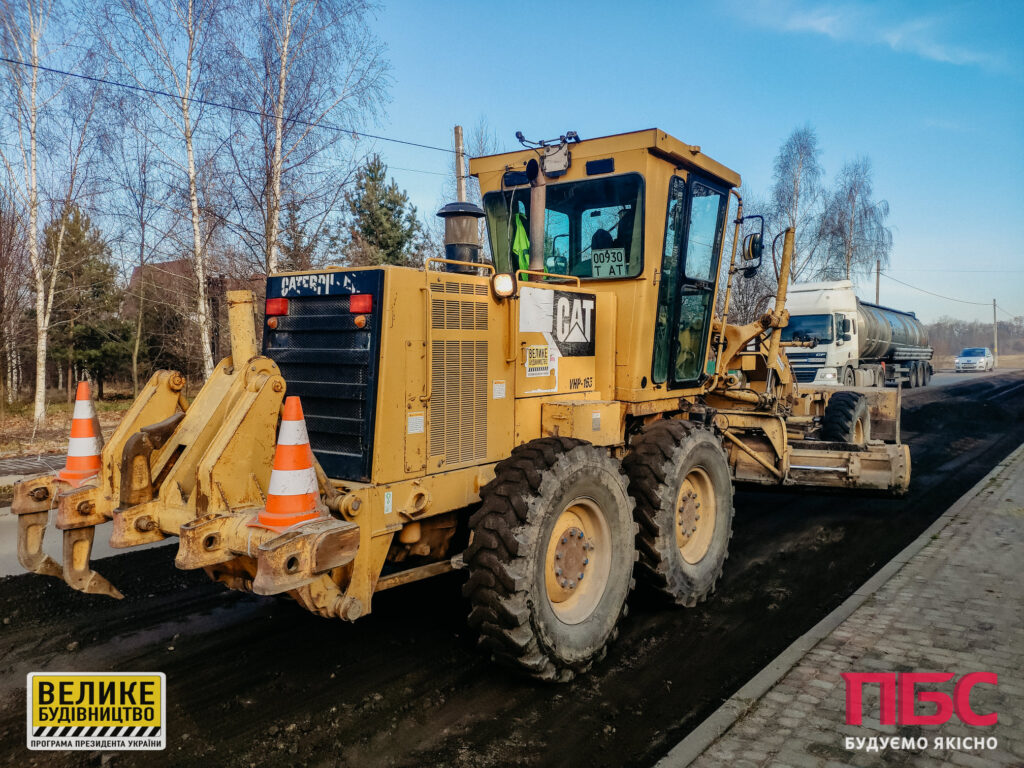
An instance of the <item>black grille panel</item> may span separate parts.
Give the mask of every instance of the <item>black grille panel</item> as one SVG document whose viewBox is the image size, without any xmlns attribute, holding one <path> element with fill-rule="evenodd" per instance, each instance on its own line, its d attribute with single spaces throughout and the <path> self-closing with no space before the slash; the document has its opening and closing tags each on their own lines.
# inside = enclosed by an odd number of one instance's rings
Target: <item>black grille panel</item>
<svg viewBox="0 0 1024 768">
<path fill-rule="evenodd" d="M 814 382 L 818 368 L 814 367 L 812 368 L 794 368 L 793 370 L 797 381 L 801 383 Z"/>
<path fill-rule="evenodd" d="M 379 321 L 382 308 L 383 271 L 371 270 L 355 272 L 338 272 L 319 277 L 319 282 L 276 277 L 268 280 L 267 298 L 288 298 L 288 315 L 277 317 L 277 329 L 265 328 L 263 353 L 277 363 L 287 384 L 287 393 L 301 398 L 312 449 L 327 474 L 333 478 L 366 481 L 370 480 L 379 348 Z M 373 310 L 365 315 L 367 321 L 363 329 L 355 325 L 355 316 L 349 310 L 350 294 L 371 294 Z"/>
</svg>

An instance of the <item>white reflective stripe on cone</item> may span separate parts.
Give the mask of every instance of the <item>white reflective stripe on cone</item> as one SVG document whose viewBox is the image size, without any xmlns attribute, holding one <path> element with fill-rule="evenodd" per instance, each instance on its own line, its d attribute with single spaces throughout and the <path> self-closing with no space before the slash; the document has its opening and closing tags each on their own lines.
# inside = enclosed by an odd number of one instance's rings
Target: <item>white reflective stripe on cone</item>
<svg viewBox="0 0 1024 768">
<path fill-rule="evenodd" d="M 310 468 L 297 470 L 273 470 L 271 476 L 268 492 L 268 495 L 285 496 L 318 492 L 317 479 L 314 470 Z"/>
<path fill-rule="evenodd" d="M 304 420 L 282 420 L 278 437 L 277 444 L 286 445 L 301 445 L 309 442 L 307 430 Z"/>
<path fill-rule="evenodd" d="M 76 400 L 73 412 L 73 419 L 87 419 L 91 420 L 95 414 L 94 406 L 91 400 Z"/>
<path fill-rule="evenodd" d="M 99 445 L 96 437 L 73 437 L 69 439 L 68 456 L 73 456 L 77 457 L 98 455 L 100 451 Z"/>
</svg>

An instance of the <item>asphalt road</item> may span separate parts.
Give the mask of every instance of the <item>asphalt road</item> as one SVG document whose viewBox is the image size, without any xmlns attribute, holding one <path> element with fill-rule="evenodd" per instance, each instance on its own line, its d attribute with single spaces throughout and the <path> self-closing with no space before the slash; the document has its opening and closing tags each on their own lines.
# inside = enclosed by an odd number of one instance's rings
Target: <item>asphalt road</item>
<svg viewBox="0 0 1024 768">
<path fill-rule="evenodd" d="M 370 616 L 353 624 L 318 619 L 289 602 L 229 592 L 197 575 L 174 570 L 172 547 L 102 560 L 98 568 L 127 594 L 123 602 L 75 593 L 53 579 L 25 575 L 0 579 L 0 763 L 12 765 L 131 765 L 575 766 L 650 765 L 774 656 L 839 603 L 1024 439 L 1024 373 L 963 377 L 961 382 L 906 392 L 903 429 L 914 456 L 911 492 L 903 499 L 785 492 L 737 493 L 735 532 L 723 580 L 714 599 L 696 609 L 664 609 L 637 593 L 617 643 L 593 673 L 565 686 L 535 684 L 497 667 L 481 656 L 465 623 L 467 606 L 458 593 L 463 576 L 456 573 L 379 595 Z M 24 674 L 39 670 L 163 670 L 168 678 L 169 746 L 164 753 L 76 754 L 29 753 L 25 748 Z"/>
</svg>

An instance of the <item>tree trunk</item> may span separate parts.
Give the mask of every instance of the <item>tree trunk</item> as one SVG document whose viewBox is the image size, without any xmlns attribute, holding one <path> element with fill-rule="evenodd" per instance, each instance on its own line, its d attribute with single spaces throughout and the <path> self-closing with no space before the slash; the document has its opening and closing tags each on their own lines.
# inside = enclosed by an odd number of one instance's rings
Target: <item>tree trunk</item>
<svg viewBox="0 0 1024 768">
<path fill-rule="evenodd" d="M 143 321 L 143 291 L 140 290 L 138 305 L 138 312 L 136 321 L 135 336 L 132 354 L 132 369 L 133 391 L 133 397 L 137 397 L 139 392 L 138 373 L 138 362 L 140 347 L 140 343 Z"/>
<path fill-rule="evenodd" d="M 35 280 L 36 296 L 36 369 L 33 420 L 36 427 L 42 426 L 46 417 L 46 358 L 49 324 L 49 318 L 46 310 L 45 277 L 39 249 L 38 230 L 37 134 L 38 120 L 37 98 L 39 57 L 38 52 L 38 31 L 33 29 L 31 33 L 31 50 L 32 58 L 29 121 L 29 163 L 28 196 L 29 218 L 28 249 Z"/>
<path fill-rule="evenodd" d="M 267 269 L 268 276 L 278 271 L 279 265 L 279 252 L 278 245 L 282 174 L 283 116 L 285 107 L 289 50 L 292 23 L 293 3 L 286 0 L 287 10 L 282 20 L 283 28 L 282 32 L 278 78 L 278 93 L 275 105 L 274 122 L 275 120 L 273 157 L 271 168 L 271 190 L 268 196 Z"/>
<path fill-rule="evenodd" d="M 185 81 L 180 101 L 183 121 L 183 130 L 187 160 L 188 189 L 192 223 L 194 269 L 198 286 L 197 309 L 197 318 L 204 372 L 204 376 L 207 380 L 212 375 L 214 364 L 210 342 L 212 329 L 207 294 L 208 290 L 205 257 L 200 228 L 201 223 L 193 142 L 193 128 L 190 116 L 189 97 L 191 85 L 193 60 L 197 31 L 193 17 L 194 9 L 193 4 L 190 0 L 188 10 L 187 31 L 189 39 L 189 49 L 187 53 Z"/>
</svg>

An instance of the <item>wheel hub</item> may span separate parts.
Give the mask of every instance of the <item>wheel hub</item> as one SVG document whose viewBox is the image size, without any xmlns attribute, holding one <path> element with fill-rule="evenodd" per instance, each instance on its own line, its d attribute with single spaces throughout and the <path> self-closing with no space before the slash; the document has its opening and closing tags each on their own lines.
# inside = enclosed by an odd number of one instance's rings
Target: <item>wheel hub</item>
<svg viewBox="0 0 1024 768">
<path fill-rule="evenodd" d="M 700 511 L 701 503 L 698 499 L 697 493 L 692 490 L 684 493 L 677 516 L 677 523 L 679 530 L 679 534 L 684 540 L 688 540 L 697 530 L 697 525 L 700 518 Z"/>
<path fill-rule="evenodd" d="M 546 592 L 551 608 L 558 619 L 567 624 L 576 624 L 586 619 L 597 606 L 606 588 L 611 562 L 608 526 L 603 513 L 594 501 L 586 497 L 579 497 L 566 505 L 555 522 L 542 559 Z"/>
<path fill-rule="evenodd" d="M 690 563 L 699 562 L 709 550 L 715 527 L 715 492 L 711 479 L 703 468 L 694 467 L 687 475 L 681 484 L 676 501 L 675 519 L 676 525 L 676 544 L 684 560 Z"/>
<path fill-rule="evenodd" d="M 576 527 L 571 527 L 564 531 L 555 547 L 553 567 L 558 586 L 567 591 L 575 590 L 581 581 L 585 578 L 588 567 L 590 563 L 589 554 L 593 548 L 593 544 L 586 540 L 584 531 Z"/>
</svg>

